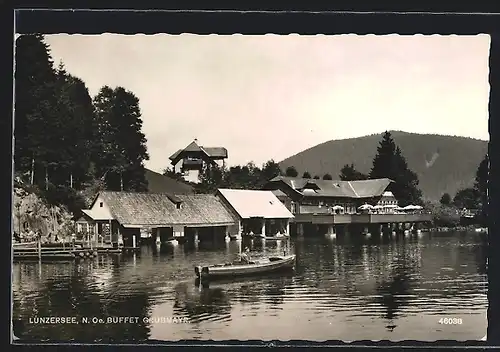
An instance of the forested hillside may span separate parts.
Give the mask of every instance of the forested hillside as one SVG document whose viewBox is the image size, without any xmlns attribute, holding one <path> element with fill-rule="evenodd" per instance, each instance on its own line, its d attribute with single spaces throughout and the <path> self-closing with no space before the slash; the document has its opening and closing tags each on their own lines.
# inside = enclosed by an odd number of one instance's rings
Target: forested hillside
<svg viewBox="0 0 500 352">
<path fill-rule="evenodd" d="M 455 136 L 427 135 L 395 131 L 390 131 L 396 144 L 400 147 L 409 167 L 416 173 L 419 179 L 419 186 L 422 191 L 424 199 L 437 201 L 444 193 L 448 193 L 453 197 L 458 190 L 473 186 L 477 168 L 487 151 L 487 141 Z M 329 174 L 337 179 L 343 166 L 347 164 L 354 164 L 356 170 L 366 174 L 370 172 L 378 144 L 382 137 L 381 133 L 362 137 L 342 140 L 333 140 L 316 146 L 283 160 L 280 165 L 283 170 L 290 166 L 294 166 L 300 175 L 307 171 L 312 176 Z"/>
</svg>

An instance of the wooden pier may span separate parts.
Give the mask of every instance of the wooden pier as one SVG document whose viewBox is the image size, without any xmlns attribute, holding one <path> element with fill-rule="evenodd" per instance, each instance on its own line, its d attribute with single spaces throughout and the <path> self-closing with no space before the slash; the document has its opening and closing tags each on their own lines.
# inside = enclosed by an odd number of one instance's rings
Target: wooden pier
<svg viewBox="0 0 500 352">
<path fill-rule="evenodd" d="M 13 244 L 13 258 L 15 261 L 20 260 L 72 260 L 94 258 L 101 254 L 122 254 L 125 248 L 118 248 L 104 245 L 92 246 L 88 246 L 68 244 L 60 244 L 56 243 L 48 244 L 43 244 L 39 242 L 27 243 L 19 243 Z"/>
</svg>

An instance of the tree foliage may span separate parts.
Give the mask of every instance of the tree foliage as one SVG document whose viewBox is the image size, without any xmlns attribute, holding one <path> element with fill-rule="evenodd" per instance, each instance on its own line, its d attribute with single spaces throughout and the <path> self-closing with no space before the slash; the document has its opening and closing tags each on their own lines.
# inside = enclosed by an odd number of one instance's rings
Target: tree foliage
<svg viewBox="0 0 500 352">
<path fill-rule="evenodd" d="M 489 168 L 489 164 L 488 155 L 485 155 L 484 159 L 480 163 L 477 170 L 476 175 L 474 187 L 478 196 L 478 207 L 481 211 L 483 220 L 487 218 L 488 212 L 488 190 Z"/>
<path fill-rule="evenodd" d="M 366 175 L 356 170 L 354 164 L 347 164 L 342 167 L 339 177 L 343 181 L 347 181 L 364 180 L 368 179 L 368 175 Z"/>
<path fill-rule="evenodd" d="M 478 193 L 476 189 L 472 188 L 466 188 L 458 191 L 453 200 L 453 205 L 461 209 L 465 208 L 468 209 L 477 209 L 478 205 Z"/>
<path fill-rule="evenodd" d="M 267 181 L 268 181 L 274 178 L 283 174 L 281 169 L 278 163 L 271 159 L 264 164 L 262 168 L 262 177 Z"/>
<path fill-rule="evenodd" d="M 290 166 L 286 168 L 285 172 L 285 176 L 290 177 L 298 177 L 298 172 L 294 166 Z"/>
<path fill-rule="evenodd" d="M 448 193 L 444 193 L 441 198 L 440 201 L 441 204 L 444 205 L 450 205 L 452 200 L 450 194 Z"/>
<path fill-rule="evenodd" d="M 422 204 L 422 194 L 418 187 L 419 182 L 418 177 L 414 172 L 409 169 L 406 161 L 399 147 L 394 142 L 390 133 L 386 131 L 377 149 L 377 153 L 373 160 L 373 165 L 369 176 L 371 179 L 384 178 L 388 178 L 395 182 L 391 185 L 391 189 L 398 200 L 400 206 L 404 206 L 410 204 Z"/>
<path fill-rule="evenodd" d="M 166 176 L 167 176 L 178 181 L 182 181 L 185 182 L 184 178 L 182 174 L 178 172 L 176 172 L 174 168 L 172 168 L 168 167 L 163 170 L 163 175 Z"/>
<path fill-rule="evenodd" d="M 488 175 L 489 171 L 488 166 L 488 157 L 487 154 L 477 167 L 475 182 L 473 187 L 461 189 L 456 194 L 453 200 L 453 204 L 460 209 L 464 208 L 469 209 L 479 210 L 478 217 L 476 219 L 479 223 L 486 224 L 488 204 Z"/>
<path fill-rule="evenodd" d="M 438 227 L 455 227 L 459 225 L 461 218 L 459 210 L 455 206 L 451 205 L 431 204 L 426 206 L 427 210 L 431 213 L 433 226 Z"/>
<path fill-rule="evenodd" d="M 104 85 L 94 99 L 95 115 L 97 122 L 100 137 L 98 151 L 99 157 L 96 164 L 99 174 L 106 174 L 107 187 L 112 190 L 143 191 L 147 189 L 147 182 L 145 178 L 143 162 L 150 158 L 147 152 L 145 135 L 141 132 L 142 124 L 138 98 L 131 92 L 119 87 L 113 89 Z"/>
<path fill-rule="evenodd" d="M 15 161 L 15 169 L 32 183 L 46 188 L 47 184 L 45 174 L 48 164 L 54 161 L 57 152 L 61 148 L 56 148 L 57 140 L 51 138 L 53 132 L 57 127 L 56 73 L 53 67 L 53 63 L 48 46 L 41 35 L 24 35 L 16 39 L 15 90 Z"/>
<path fill-rule="evenodd" d="M 132 190 L 144 190 L 147 186 L 144 173 L 143 162 L 148 159 L 145 136 L 141 131 L 142 123 L 138 100 L 134 94 L 120 87 L 113 89 L 104 86 L 94 100 L 90 97 L 87 87 L 83 81 L 67 72 L 62 62 L 55 68 L 48 46 L 41 35 L 22 35 L 16 41 L 15 94 L 15 136 L 14 165 L 16 175 L 24 182 L 33 186 L 39 196 L 50 205 L 62 204 L 76 213 L 83 206 L 90 190 L 119 189 Z"/>
<path fill-rule="evenodd" d="M 216 165 L 205 166 L 202 170 L 199 176 L 200 183 L 195 186 L 198 192 L 203 193 L 213 193 L 219 188 L 250 189 L 260 189 L 273 178 L 282 174 L 278 164 L 273 160 L 269 160 L 260 167 L 256 166 L 252 161 L 244 165 L 237 165 L 226 168 Z"/>
<path fill-rule="evenodd" d="M 323 176 L 323 180 L 331 180 L 333 179 L 332 175 L 328 174 L 326 174 Z"/>
<path fill-rule="evenodd" d="M 308 172 L 306 170 L 303 174 L 302 178 L 309 179 L 311 178 L 311 174 Z"/>
</svg>

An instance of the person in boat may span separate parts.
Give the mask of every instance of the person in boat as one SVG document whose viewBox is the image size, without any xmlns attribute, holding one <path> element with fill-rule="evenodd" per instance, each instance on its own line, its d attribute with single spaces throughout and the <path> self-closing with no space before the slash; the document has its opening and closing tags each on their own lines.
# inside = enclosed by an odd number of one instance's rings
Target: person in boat
<svg viewBox="0 0 500 352">
<path fill-rule="evenodd" d="M 250 251 L 248 247 L 246 247 L 243 253 L 240 254 L 240 261 L 245 263 L 249 263 L 250 261 L 250 257 L 249 253 Z"/>
</svg>

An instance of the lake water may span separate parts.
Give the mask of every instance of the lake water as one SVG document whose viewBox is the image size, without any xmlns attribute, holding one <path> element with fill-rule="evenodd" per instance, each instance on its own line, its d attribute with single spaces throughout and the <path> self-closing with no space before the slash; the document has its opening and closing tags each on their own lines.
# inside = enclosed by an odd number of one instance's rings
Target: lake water
<svg viewBox="0 0 500 352">
<path fill-rule="evenodd" d="M 16 335 L 21 339 L 50 341 L 115 342 L 145 341 L 149 339 L 173 341 L 185 339 L 211 340 L 341 340 L 345 341 L 362 340 L 480 340 L 487 332 L 487 281 L 484 239 L 474 233 L 424 233 L 418 236 L 391 238 L 362 238 L 353 234 L 335 239 L 315 238 L 293 239 L 281 242 L 255 242 L 202 243 L 196 248 L 192 245 L 165 246 L 143 245 L 139 255 L 105 256 L 81 262 L 61 263 L 13 263 L 13 316 Z M 283 253 L 283 248 L 297 255 L 296 272 L 286 275 L 218 282 L 206 287 L 195 286 L 193 264 L 198 263 L 217 263 L 233 259 L 243 246 L 250 246 L 252 258 L 269 253 Z M 74 321 L 68 323 L 40 321 L 50 317 L 68 317 Z M 118 317 L 129 317 L 130 321 L 118 321 Z"/>
</svg>

